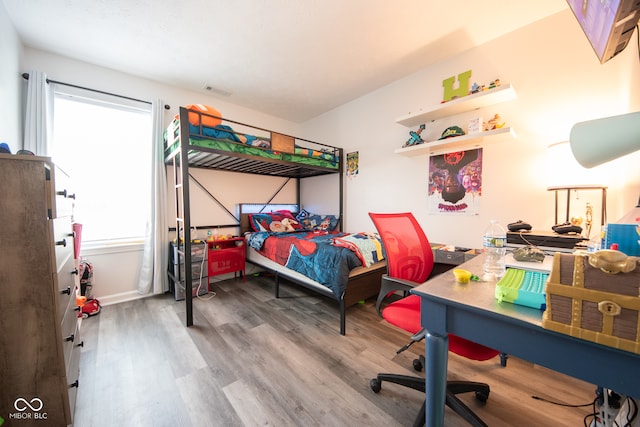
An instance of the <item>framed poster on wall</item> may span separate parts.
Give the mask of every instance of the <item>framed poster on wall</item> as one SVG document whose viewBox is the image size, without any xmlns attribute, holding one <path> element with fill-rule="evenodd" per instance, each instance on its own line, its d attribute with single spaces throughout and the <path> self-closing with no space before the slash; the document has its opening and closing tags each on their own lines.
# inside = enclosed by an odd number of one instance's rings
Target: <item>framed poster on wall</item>
<svg viewBox="0 0 640 427">
<path fill-rule="evenodd" d="M 346 155 L 347 161 L 346 176 L 350 178 L 356 177 L 358 173 L 359 169 L 359 152 L 355 152 L 347 153 Z"/>
<path fill-rule="evenodd" d="M 482 147 L 472 150 L 451 152 L 431 156 L 429 161 L 428 204 L 428 212 L 432 214 L 454 214 L 479 215 L 482 191 Z"/>
</svg>

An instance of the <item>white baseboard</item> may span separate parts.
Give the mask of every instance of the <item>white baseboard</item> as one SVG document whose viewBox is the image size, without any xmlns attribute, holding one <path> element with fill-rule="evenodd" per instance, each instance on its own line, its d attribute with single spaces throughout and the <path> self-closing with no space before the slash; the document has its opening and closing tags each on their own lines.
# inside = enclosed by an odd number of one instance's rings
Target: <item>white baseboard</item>
<svg viewBox="0 0 640 427">
<path fill-rule="evenodd" d="M 135 291 L 130 291 L 106 296 L 102 296 L 98 298 L 101 306 L 105 306 L 144 298 L 155 295 L 153 294 L 147 294 L 143 295 Z"/>
</svg>

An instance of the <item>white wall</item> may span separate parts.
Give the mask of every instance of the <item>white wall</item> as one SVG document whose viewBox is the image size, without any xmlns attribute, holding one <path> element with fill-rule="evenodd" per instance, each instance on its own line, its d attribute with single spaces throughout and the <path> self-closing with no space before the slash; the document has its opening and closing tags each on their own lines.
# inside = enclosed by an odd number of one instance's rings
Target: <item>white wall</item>
<svg viewBox="0 0 640 427">
<path fill-rule="evenodd" d="M 215 98 L 209 95 L 188 91 L 74 60 L 31 48 L 26 48 L 20 67 L 23 71 L 34 69 L 45 72 L 50 79 L 149 101 L 158 98 L 172 107 L 164 115 L 166 127 L 177 112 L 180 105 L 202 103 L 214 106 L 226 117 L 242 122 L 292 135 L 303 137 L 297 124 L 238 106 L 228 101 Z M 89 259 L 94 265 L 94 280 L 93 295 L 105 305 L 140 297 L 137 292 L 137 286 L 142 253 L 142 244 L 132 246 L 83 249 L 81 254 Z M 237 191 L 238 187 L 259 188 L 255 183 L 252 187 L 245 177 L 240 178 L 238 174 L 226 173 L 202 178 L 208 189 L 216 196 L 222 194 L 221 199 L 233 211 L 235 204 L 228 199 L 235 194 L 244 194 L 245 190 Z M 194 221 L 195 225 L 211 225 L 210 221 L 215 221 L 220 214 L 213 214 L 212 204 L 208 196 L 196 189 L 192 207 L 197 214 Z M 168 209 L 171 227 L 175 211 L 172 204 L 173 198 L 171 193 Z M 295 201 L 295 191 L 289 190 L 284 193 L 292 198 L 286 202 Z M 272 188 L 277 185 L 272 180 L 266 179 Z M 257 200 L 246 199 L 242 202 L 253 202 Z M 198 177 L 203 175 L 196 170 Z M 219 194 L 218 189 L 225 190 Z"/>
<path fill-rule="evenodd" d="M 1 59 L 0 64 L 0 106 L 0 142 L 6 142 L 14 153 L 22 148 L 21 111 L 21 92 L 20 61 L 22 54 L 22 46 L 13 25 L 10 21 L 3 3 L 0 3 L 0 55 Z"/>
<path fill-rule="evenodd" d="M 537 229 L 548 229 L 553 223 L 553 195 L 547 191 L 545 152 L 548 144 L 567 139 L 572 124 L 577 121 L 640 110 L 639 69 L 634 41 L 626 51 L 605 65 L 600 65 L 570 12 L 567 10 L 379 89 L 301 125 L 233 105 L 233 99 L 217 99 L 204 94 L 187 91 L 29 48 L 25 49 L 19 68 L 4 61 L 0 67 L 0 80 L 10 82 L 14 98 L 21 87 L 10 75 L 30 69 L 43 70 L 52 79 L 147 100 L 160 98 L 173 108 L 164 115 L 167 124 L 180 105 L 199 102 L 213 105 L 229 118 L 294 135 L 360 152 L 360 170 L 357 178 L 345 181 L 346 229 L 350 231 L 372 230 L 373 226 L 366 214 L 370 211 L 413 211 L 432 241 L 478 248 L 482 233 L 489 220 L 495 218 L 504 224 L 519 219 L 529 220 Z M 484 147 L 483 209 L 477 217 L 430 215 L 426 211 L 427 156 L 408 158 L 392 153 L 406 141 L 409 129 L 395 123 L 395 119 L 417 109 L 437 105 L 442 97 L 441 80 L 469 69 L 473 70 L 472 80 L 483 84 L 498 77 L 516 87 L 517 99 L 483 112 L 487 114 L 500 113 L 518 133 L 515 140 L 501 139 Z M 96 271 L 94 294 L 105 303 L 135 297 L 139 265 L 139 249 L 126 253 L 105 251 L 91 255 Z M 615 220 L 634 206 L 640 193 L 640 171 L 636 166 L 640 156 L 617 161 L 609 185 L 609 217 Z M 330 206 L 335 185 L 327 176 L 313 181 L 304 191 L 304 200 L 311 209 L 334 211 L 338 208 Z M 9 49 L 9 63 L 20 57 L 20 47 L 14 42 L 5 42 L 5 33 L 15 40 L 15 33 L 2 25 L 2 50 Z M 310 192 L 323 196 L 319 204 L 308 198 Z M 16 122 L 14 107 L 8 107 L 10 122 Z M 576 206 L 590 199 L 591 195 L 581 194 Z M 228 184 L 231 188 L 242 180 L 231 177 Z M 10 124 L 11 138 L 16 138 L 15 125 Z M 7 18 L 0 8 L 0 23 Z M 207 223 L 208 217 L 197 220 Z"/>
<path fill-rule="evenodd" d="M 368 230 L 373 228 L 367 212 L 413 211 L 432 242 L 479 248 L 483 231 L 491 218 L 505 224 L 520 219 L 529 221 L 535 229 L 548 230 L 554 223 L 554 195 L 547 191 L 546 148 L 551 143 L 568 140 L 571 126 L 579 121 L 640 110 L 638 51 L 634 40 L 622 54 L 601 66 L 571 12 L 567 10 L 400 80 L 305 123 L 305 130 L 313 139 L 344 147 L 346 152 L 360 151 L 359 177 L 346 181 L 347 230 Z M 408 139 L 410 129 L 395 123 L 395 119 L 423 108 L 436 106 L 443 100 L 442 80 L 470 69 L 474 71 L 471 80 L 483 84 L 496 78 L 515 87 L 518 99 L 478 111 L 486 118 L 498 112 L 516 131 L 517 139 L 502 138 L 484 145 L 482 200 L 479 216 L 437 215 L 427 213 L 428 156 L 408 157 L 392 153 Z M 637 153 L 629 158 L 617 160 L 605 186 L 609 185 L 608 208 L 609 218 L 615 220 L 635 206 L 640 192 L 640 170 L 637 166 L 640 157 Z M 572 204 L 578 210 L 571 215 L 585 215 L 587 200 L 592 200 L 595 209 L 599 209 L 599 193 L 582 192 Z M 438 135 L 449 123 L 435 122 L 424 131 Z M 463 127 L 468 123 L 461 119 Z"/>
</svg>

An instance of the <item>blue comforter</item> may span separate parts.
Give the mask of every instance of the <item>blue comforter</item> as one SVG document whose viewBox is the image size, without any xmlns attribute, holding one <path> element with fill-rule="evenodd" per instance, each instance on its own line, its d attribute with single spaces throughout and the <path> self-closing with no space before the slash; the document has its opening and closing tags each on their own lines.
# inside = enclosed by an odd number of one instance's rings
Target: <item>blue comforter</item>
<svg viewBox="0 0 640 427">
<path fill-rule="evenodd" d="M 248 244 L 264 256 L 306 276 L 330 289 L 336 298 L 340 299 L 344 293 L 350 271 L 354 268 L 363 265 L 362 256 L 357 247 L 341 245 L 341 239 L 353 235 L 341 232 L 310 231 L 306 232 L 283 233 L 257 232 L 252 234 L 248 240 Z M 368 238 L 377 239 L 377 236 L 366 235 L 363 239 Z"/>
</svg>

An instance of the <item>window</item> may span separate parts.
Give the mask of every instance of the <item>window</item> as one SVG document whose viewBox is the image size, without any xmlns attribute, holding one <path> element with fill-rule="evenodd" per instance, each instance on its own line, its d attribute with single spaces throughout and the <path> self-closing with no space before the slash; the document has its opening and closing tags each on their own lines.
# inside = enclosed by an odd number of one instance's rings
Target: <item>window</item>
<svg viewBox="0 0 640 427">
<path fill-rule="evenodd" d="M 138 241 L 144 237 L 150 202 L 152 129 L 151 108 L 149 104 L 100 95 L 92 92 L 73 89 L 73 93 L 68 92 L 65 87 L 55 91 L 52 160 L 71 176 L 76 195 L 74 221 L 83 224 L 82 242 L 107 243 Z"/>
</svg>

